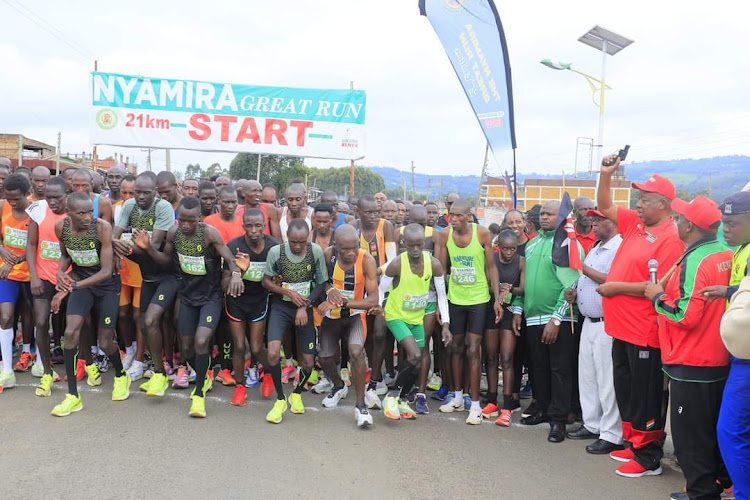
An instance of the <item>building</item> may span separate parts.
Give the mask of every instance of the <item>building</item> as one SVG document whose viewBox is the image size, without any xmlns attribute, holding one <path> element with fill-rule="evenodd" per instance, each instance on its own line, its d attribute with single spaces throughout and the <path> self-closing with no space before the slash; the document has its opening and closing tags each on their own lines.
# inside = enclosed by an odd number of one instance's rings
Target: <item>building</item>
<svg viewBox="0 0 750 500">
<path fill-rule="evenodd" d="M 23 165 L 26 159 L 33 160 L 43 160 L 56 155 L 56 148 L 52 146 L 33 139 L 27 138 L 19 134 L 0 134 L 0 156 L 5 156 L 9 158 L 14 166 Z"/>
<path fill-rule="evenodd" d="M 537 204 L 542 204 L 547 201 L 554 200 L 561 200 L 564 192 L 567 192 L 572 199 L 583 196 L 596 200 L 596 180 L 566 179 L 525 179 L 518 187 L 518 198 L 517 209 L 524 211 Z M 487 207 L 503 207 L 510 208 L 512 204 L 512 197 L 504 179 L 488 176 L 487 181 L 482 186 L 480 204 Z M 631 186 L 629 181 L 622 178 L 612 178 L 612 193 L 614 203 L 618 206 L 629 207 Z"/>
</svg>

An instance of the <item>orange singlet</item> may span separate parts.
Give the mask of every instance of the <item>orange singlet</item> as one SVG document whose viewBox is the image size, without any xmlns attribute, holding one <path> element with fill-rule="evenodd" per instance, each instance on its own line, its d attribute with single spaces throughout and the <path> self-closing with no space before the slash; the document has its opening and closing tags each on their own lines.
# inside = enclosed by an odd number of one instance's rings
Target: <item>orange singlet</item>
<svg viewBox="0 0 750 500">
<path fill-rule="evenodd" d="M 242 216 L 235 215 L 234 221 L 226 221 L 222 219 L 220 214 L 216 213 L 204 218 L 203 222 L 215 228 L 220 234 L 225 244 L 236 238 L 244 235 L 245 233 L 242 222 Z"/>
<path fill-rule="evenodd" d="M 3 205 L 2 216 L 2 238 L 4 247 L 11 253 L 24 257 L 28 239 L 28 226 L 30 219 L 26 213 L 23 219 L 19 220 L 13 215 L 12 208 L 6 200 Z M 30 282 L 30 276 L 28 268 L 28 264 L 25 259 L 21 263 L 14 265 L 7 278 L 15 281 Z"/>
</svg>

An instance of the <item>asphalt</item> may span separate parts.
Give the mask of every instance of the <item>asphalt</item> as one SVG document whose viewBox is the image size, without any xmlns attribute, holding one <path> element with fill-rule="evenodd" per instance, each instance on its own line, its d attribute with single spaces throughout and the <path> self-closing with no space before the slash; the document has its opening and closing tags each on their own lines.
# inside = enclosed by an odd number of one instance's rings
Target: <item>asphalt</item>
<svg viewBox="0 0 750 500">
<path fill-rule="evenodd" d="M 272 401 L 262 399 L 256 389 L 250 389 L 246 408 L 230 407 L 232 388 L 217 386 L 207 396 L 207 419 L 189 418 L 189 390 L 170 390 L 164 398 L 149 398 L 133 384 L 130 400 L 114 403 L 110 398 L 112 384 L 110 371 L 101 387 L 89 388 L 84 381 L 79 385 L 85 409 L 66 418 L 51 417 L 50 409 L 62 400 L 66 389 L 63 383 L 54 384 L 52 398 L 34 396 L 35 379 L 29 374 L 18 374 L 18 386 L 0 394 L 0 499 L 57 498 L 61 499 L 208 498 L 401 498 L 418 499 L 451 498 L 553 499 L 666 499 L 684 486 L 682 476 L 672 459 L 662 460 L 663 475 L 629 480 L 613 473 L 618 463 L 605 456 L 592 456 L 583 451 L 587 442 L 567 440 L 557 445 L 546 442 L 548 425 L 530 427 L 519 425 L 520 414 L 514 414 L 511 428 L 500 428 L 488 422 L 476 427 L 464 424 L 466 413 L 439 414 L 437 401 L 430 401 L 431 413 L 414 421 L 389 421 L 379 412 L 374 412 L 374 426 L 364 429 L 356 428 L 353 391 L 336 409 L 321 408 L 322 395 L 304 393 L 305 415 L 285 413 L 283 422 L 275 426 L 264 421 Z"/>
</svg>

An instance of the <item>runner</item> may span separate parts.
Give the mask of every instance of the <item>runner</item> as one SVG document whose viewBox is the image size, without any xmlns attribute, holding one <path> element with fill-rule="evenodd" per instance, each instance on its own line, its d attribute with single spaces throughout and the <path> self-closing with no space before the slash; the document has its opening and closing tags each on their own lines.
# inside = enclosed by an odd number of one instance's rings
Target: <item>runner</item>
<svg viewBox="0 0 750 500">
<path fill-rule="evenodd" d="M 50 172 L 48 168 L 43 166 L 37 166 L 32 171 L 32 186 L 31 201 L 35 202 L 45 200 L 45 189 L 50 179 Z"/>
<path fill-rule="evenodd" d="M 60 260 L 56 278 L 58 292 L 51 301 L 51 309 L 55 314 L 59 311 L 62 298 L 69 294 L 66 312 L 65 347 L 64 352 L 68 391 L 63 401 L 52 409 L 52 415 L 63 417 L 84 409 L 78 392 L 75 368 L 80 333 L 86 317 L 96 306 L 98 314 L 97 338 L 100 346 L 106 353 L 115 370 L 115 375 L 112 394 L 112 401 L 121 401 L 129 398 L 130 379 L 123 368 L 114 337 L 118 310 L 120 282 L 113 265 L 112 230 L 108 222 L 93 217 L 93 203 L 88 193 L 76 192 L 67 197 L 68 216 L 55 222 L 55 233 L 60 243 Z M 92 385 L 102 385 L 100 376 Z M 72 273 L 67 272 L 72 264 Z"/>
<path fill-rule="evenodd" d="M 89 195 L 93 204 L 93 218 L 102 218 L 111 224 L 113 219 L 112 206 L 110 200 L 93 191 L 93 177 L 92 172 L 83 168 L 75 170 L 70 177 L 70 186 L 72 192 L 82 192 Z"/>
<path fill-rule="evenodd" d="M 277 188 L 272 184 L 265 184 L 262 191 L 261 200 L 263 202 L 271 205 L 275 207 L 277 205 L 278 197 Z"/>
<path fill-rule="evenodd" d="M 436 230 L 441 230 L 443 229 L 437 226 L 437 222 L 439 214 L 439 209 L 437 203 L 433 202 L 429 202 L 424 205 L 427 212 L 427 225 L 434 228 Z"/>
<path fill-rule="evenodd" d="M 450 264 L 451 285 L 448 290 L 448 298 L 452 316 L 451 331 L 454 339 L 452 345 L 452 385 L 455 396 L 440 407 L 441 412 L 463 411 L 464 353 L 468 354 L 471 403 L 467 424 L 478 425 L 482 420 L 479 398 L 479 385 L 481 377 L 481 347 L 487 306 L 494 309 L 496 323 L 503 315 L 497 268 L 492 264 L 493 253 L 490 233 L 487 229 L 469 221 L 471 216 L 469 204 L 462 200 L 457 200 L 451 204 L 449 215 L 450 227 L 446 230 L 435 234 L 435 252 L 445 269 Z M 490 289 L 488 279 L 495 299 L 494 304 L 490 302 Z M 463 343 L 468 342 L 468 351 Z"/>
<path fill-rule="evenodd" d="M 127 173 L 124 168 L 118 166 L 114 166 L 107 171 L 106 179 L 108 188 L 108 196 L 113 205 L 122 200 L 120 189 L 121 183 Z"/>
<path fill-rule="evenodd" d="M 189 196 L 198 197 L 199 181 L 195 179 L 185 179 L 183 183 L 181 190 L 182 195 L 186 197 Z"/>
<path fill-rule="evenodd" d="M 308 231 L 312 229 L 312 219 L 313 209 L 307 206 L 307 195 L 306 186 L 300 181 L 293 181 L 286 190 L 286 204 L 279 214 L 279 224 L 282 240 L 286 243 L 289 224 L 292 219 L 302 219 L 307 223 Z"/>
<path fill-rule="evenodd" d="M 328 204 L 332 207 L 332 230 L 335 231 L 345 223 L 349 223 L 355 219 L 339 210 L 339 202 L 338 195 L 333 191 L 325 191 L 320 196 L 319 203 Z"/>
<path fill-rule="evenodd" d="M 162 319 L 166 310 L 173 306 L 180 282 L 170 262 L 167 266 L 159 266 L 150 255 L 134 245 L 132 239 L 132 230 L 141 230 L 150 232 L 150 241 L 155 250 L 161 247 L 168 231 L 175 225 L 174 211 L 167 201 L 156 198 L 156 175 L 151 172 L 145 172 L 136 177 L 134 198 L 124 203 L 113 233 L 113 247 L 118 258 L 127 257 L 138 264 L 141 272 L 142 282 L 140 302 L 141 318 L 141 326 L 147 337 L 149 350 L 154 361 L 154 373 L 150 380 L 139 387 L 150 396 L 163 396 L 169 384 L 162 358 L 163 335 L 162 328 Z"/>
<path fill-rule="evenodd" d="M 177 179 L 171 172 L 165 171 L 160 171 L 156 177 L 156 189 L 158 196 L 171 204 L 176 216 L 179 205 L 183 197 L 177 187 Z"/>
<path fill-rule="evenodd" d="M 388 419 L 413 419 L 417 416 L 408 405 L 407 398 L 417 377 L 425 342 L 424 318 L 429 299 L 429 292 L 434 283 L 438 305 L 442 319 L 442 344 L 447 347 L 452 339 L 450 328 L 450 316 L 446 297 L 443 267 L 437 259 L 424 250 L 425 240 L 425 230 L 420 224 L 409 224 L 404 231 L 404 244 L 406 251 L 398 258 L 389 263 L 379 285 L 380 295 L 385 302 L 385 292 L 391 290 L 384 311 L 388 327 L 398 341 L 399 349 L 405 352 L 404 359 L 400 362 L 394 388 L 384 400 L 384 414 Z"/>
<path fill-rule="evenodd" d="M 368 311 L 378 305 L 377 271 L 374 259 L 364 250 L 360 248 L 359 236 L 353 227 L 345 225 L 335 232 L 335 246 L 328 247 L 325 251 L 325 258 L 328 263 L 331 282 L 326 293 L 326 300 L 318 306 L 319 313 L 325 314 L 320 329 L 320 360 L 324 370 L 333 383 L 333 387 L 321 404 L 327 408 L 336 407 L 341 399 L 347 396 L 348 388 L 340 376 L 334 358 L 339 342 L 342 341 L 348 350 L 356 396 L 355 415 L 358 427 L 372 424 L 372 418 L 365 403 L 365 394 L 366 362 L 363 351 L 367 332 L 366 316 Z"/>
<path fill-rule="evenodd" d="M 269 422 L 280 423 L 287 408 L 287 402 L 284 395 L 281 377 L 280 354 L 282 340 L 287 331 L 294 328 L 300 348 L 299 356 L 300 368 L 297 384 L 289 399 L 292 413 L 301 414 L 305 412 L 301 396 L 301 392 L 310 375 L 313 368 L 316 340 L 315 328 L 313 324 L 312 305 L 310 298 L 317 287 L 324 287 L 328 277 L 323 250 L 317 245 L 308 241 L 309 228 L 304 219 L 293 219 L 289 224 L 287 232 L 287 241 L 274 247 L 268 252 L 265 271 L 262 283 L 264 287 L 275 295 L 270 315 L 268 329 L 268 370 L 271 374 L 277 394 L 277 401 L 266 417 Z M 275 277 L 282 277 L 281 287 L 274 282 Z M 298 190 L 291 193 L 298 194 Z"/>
<path fill-rule="evenodd" d="M 196 370 L 196 385 L 191 394 L 190 417 L 206 418 L 205 392 L 211 389 L 212 377 L 208 373 L 211 356 L 210 344 L 221 313 L 223 300 L 221 284 L 221 258 L 227 263 L 232 275 L 228 284 L 227 295 L 235 298 L 243 292 L 242 274 L 234 262 L 234 257 L 224 243 L 216 229 L 200 221 L 200 202 L 196 197 L 182 198 L 178 210 L 178 223 L 167 232 L 163 253 L 158 251 L 151 242 L 147 230 L 134 229 L 133 238 L 137 246 L 151 257 L 157 265 L 167 267 L 171 264 L 179 269 L 181 280 L 178 296 L 180 302 L 178 318 L 178 329 L 181 353 Z"/>
<path fill-rule="evenodd" d="M 392 224 L 395 229 L 396 226 L 396 219 L 398 207 L 395 201 L 391 200 L 385 200 L 382 204 L 380 210 L 380 217 L 388 221 Z"/>
<path fill-rule="evenodd" d="M 209 216 L 218 212 L 217 201 L 217 187 L 211 182 L 205 181 L 200 183 L 198 192 L 201 208 L 201 216 L 204 218 Z"/>
<path fill-rule="evenodd" d="M 312 221 L 313 223 L 313 229 L 311 233 L 311 241 L 317 244 L 324 250 L 333 244 L 335 231 L 333 222 L 333 209 L 330 204 L 321 202 L 316 205 Z"/>
<path fill-rule="evenodd" d="M 278 215 L 276 209 L 273 204 L 268 203 L 261 201 L 263 189 L 260 183 L 253 180 L 245 181 L 243 192 L 244 204 L 238 207 L 238 216 L 242 217 L 244 210 L 256 208 L 260 210 L 264 218 L 264 234 L 271 235 L 277 240 L 281 239 L 278 221 Z"/>
<path fill-rule="evenodd" d="M 33 306 L 35 321 L 37 356 L 37 363 L 43 365 L 43 374 L 36 390 L 36 396 L 47 397 L 51 395 L 52 382 L 59 380 L 59 376 L 53 371 L 51 359 L 49 330 L 50 322 L 50 302 L 56 293 L 57 275 L 60 257 L 60 246 L 55 231 L 55 223 L 66 217 L 66 183 L 60 176 L 50 179 L 45 189 L 45 199 L 31 204 L 26 210 L 30 218 L 26 256 L 29 266 L 31 291 L 34 297 Z M 54 314 L 53 321 L 53 329 L 64 328 L 64 315 Z"/>
<path fill-rule="evenodd" d="M 244 287 L 243 293 L 236 297 L 226 296 L 224 312 L 228 318 L 234 345 L 233 358 L 234 378 L 237 383 L 231 402 L 234 406 L 245 406 L 247 381 L 244 369 L 245 340 L 249 330 L 250 349 L 254 362 L 260 361 L 264 368 L 268 366 L 267 352 L 264 342 L 266 319 L 269 303 L 269 293 L 261 284 L 269 250 L 278 244 L 277 240 L 265 233 L 265 214 L 255 208 L 245 209 L 243 216 L 244 235 L 233 239 L 228 245 L 230 252 L 236 256 L 235 262 L 243 273 Z M 272 375 L 266 371 L 263 377 L 261 393 L 263 397 L 270 397 L 273 387 Z M 231 273 L 225 261 L 223 281 L 225 290 L 228 287 L 228 281 L 231 277 Z"/>
</svg>

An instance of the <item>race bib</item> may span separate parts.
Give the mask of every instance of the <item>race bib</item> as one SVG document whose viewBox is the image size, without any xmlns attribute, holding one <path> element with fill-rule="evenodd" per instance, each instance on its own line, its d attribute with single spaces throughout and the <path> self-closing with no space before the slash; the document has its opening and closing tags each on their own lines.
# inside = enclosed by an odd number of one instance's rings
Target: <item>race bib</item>
<svg viewBox="0 0 750 500">
<path fill-rule="evenodd" d="M 95 248 L 88 250 L 76 250 L 66 249 L 70 257 L 75 264 L 82 267 L 92 267 L 100 264 L 100 259 L 98 254 Z"/>
<path fill-rule="evenodd" d="M 408 294 L 404 294 L 403 310 L 408 311 L 415 311 L 424 310 L 428 302 L 429 293 L 424 294 L 416 295 Z"/>
<path fill-rule="evenodd" d="M 199 276 L 202 275 L 206 275 L 206 267 L 204 257 L 200 256 L 195 257 L 191 256 L 187 256 L 178 253 L 179 262 L 181 270 L 186 274 Z"/>
<path fill-rule="evenodd" d="M 452 267 L 451 270 L 451 278 L 452 282 L 456 285 L 463 286 L 472 285 L 476 284 L 476 269 L 472 267 L 470 268 L 460 268 Z"/>
<path fill-rule="evenodd" d="M 282 288 L 291 290 L 296 292 L 304 298 L 309 298 L 311 291 L 311 282 L 309 281 L 298 283 L 292 283 L 282 282 Z M 283 300 L 288 301 L 292 301 L 289 297 L 283 295 Z"/>
<path fill-rule="evenodd" d="M 243 279 L 254 282 L 261 282 L 265 269 L 266 263 L 261 261 L 259 262 L 251 261 L 249 266 L 243 276 Z"/>
<path fill-rule="evenodd" d="M 128 232 L 129 233 L 122 233 L 120 239 L 123 241 L 131 242 L 133 238 L 133 237 L 132 233 Z"/>
<path fill-rule="evenodd" d="M 3 242 L 5 246 L 10 247 L 21 249 L 25 249 L 27 245 L 27 241 L 28 231 L 12 227 L 6 226 L 4 230 Z"/>
<path fill-rule="evenodd" d="M 354 290 L 342 290 L 337 288 L 338 293 L 340 294 L 342 298 L 346 299 L 347 301 L 352 300 L 354 300 Z"/>
<path fill-rule="evenodd" d="M 47 260 L 58 261 L 60 260 L 61 256 L 60 246 L 59 242 L 45 241 L 41 241 L 40 255 L 41 259 Z"/>
</svg>

